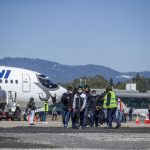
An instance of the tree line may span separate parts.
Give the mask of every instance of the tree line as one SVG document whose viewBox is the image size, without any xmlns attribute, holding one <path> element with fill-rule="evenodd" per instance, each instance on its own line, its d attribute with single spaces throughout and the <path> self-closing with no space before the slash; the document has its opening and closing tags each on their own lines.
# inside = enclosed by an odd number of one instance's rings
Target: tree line
<svg viewBox="0 0 150 150">
<path fill-rule="evenodd" d="M 129 80 L 125 82 L 119 82 L 115 83 L 111 77 L 109 81 L 104 78 L 103 76 L 99 75 L 98 75 L 94 77 L 86 77 L 75 79 L 71 82 L 67 83 L 59 83 L 63 86 L 66 87 L 71 86 L 76 88 L 80 85 L 88 84 L 90 88 L 104 88 L 108 85 L 112 85 L 115 89 L 125 90 L 126 86 L 126 83 L 136 83 L 137 90 L 141 92 L 145 92 L 149 90 L 150 90 L 150 78 L 146 78 L 139 75 L 141 74 L 137 74 L 135 77 L 130 80 Z"/>
</svg>

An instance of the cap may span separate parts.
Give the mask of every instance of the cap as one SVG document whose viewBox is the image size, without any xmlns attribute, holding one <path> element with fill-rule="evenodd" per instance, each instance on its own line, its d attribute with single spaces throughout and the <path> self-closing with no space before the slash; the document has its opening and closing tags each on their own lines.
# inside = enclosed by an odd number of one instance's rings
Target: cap
<svg viewBox="0 0 150 150">
<path fill-rule="evenodd" d="M 112 86 L 110 85 L 106 87 L 106 91 L 112 91 Z"/>
<path fill-rule="evenodd" d="M 68 87 L 67 88 L 68 91 L 72 91 L 74 89 L 70 86 Z"/>
<path fill-rule="evenodd" d="M 89 86 L 88 85 L 84 85 L 84 89 L 88 88 L 89 90 Z"/>
<path fill-rule="evenodd" d="M 92 93 L 96 93 L 96 90 L 92 90 Z"/>
<path fill-rule="evenodd" d="M 79 86 L 78 89 L 83 89 L 83 87 L 81 86 Z"/>
</svg>

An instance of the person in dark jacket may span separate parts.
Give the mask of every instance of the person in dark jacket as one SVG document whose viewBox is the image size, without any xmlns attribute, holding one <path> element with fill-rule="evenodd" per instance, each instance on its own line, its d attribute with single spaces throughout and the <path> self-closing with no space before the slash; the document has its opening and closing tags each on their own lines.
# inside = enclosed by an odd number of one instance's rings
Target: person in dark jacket
<svg viewBox="0 0 150 150">
<path fill-rule="evenodd" d="M 56 94 L 54 94 L 54 96 L 50 94 L 51 99 L 54 105 L 55 103 L 56 105 L 57 100 L 56 99 Z"/>
<path fill-rule="evenodd" d="M 98 124 L 100 116 L 100 110 L 101 106 L 99 96 L 97 95 L 95 89 L 94 91 L 93 89 L 92 94 L 89 98 L 89 105 L 90 117 L 90 121 L 91 125 L 89 126 L 93 127 L 94 125 L 94 121 L 95 123 L 95 127 L 98 127 Z"/>
<path fill-rule="evenodd" d="M 84 128 L 83 122 L 84 120 L 84 112 L 86 105 L 86 96 L 83 92 L 83 90 L 81 86 L 78 88 L 78 90 L 77 94 L 75 94 L 73 102 L 73 107 L 75 114 L 75 118 L 73 123 L 73 127 L 76 128 L 80 128 L 78 127 Z"/>
<path fill-rule="evenodd" d="M 86 104 L 84 114 L 84 118 L 83 123 L 84 121 L 83 125 L 85 129 L 86 125 L 87 127 L 88 121 L 89 107 L 90 98 L 91 94 L 90 93 L 90 89 L 88 85 L 84 85 L 83 92 L 86 96 Z"/>
<path fill-rule="evenodd" d="M 27 109 L 29 113 L 30 117 L 29 115 L 30 119 L 30 125 L 34 125 L 33 121 L 34 123 L 35 109 L 36 109 L 34 99 L 35 98 L 31 97 L 30 100 L 27 105 Z"/>
<path fill-rule="evenodd" d="M 67 128 L 68 126 L 68 124 L 71 112 L 73 112 L 73 92 L 72 94 L 73 88 L 72 87 L 68 87 L 67 90 L 67 92 L 62 95 L 61 101 L 63 104 L 63 110 L 62 117 L 64 128 Z"/>
<path fill-rule="evenodd" d="M 132 121 L 132 118 L 133 110 L 130 106 L 129 113 L 129 121 Z"/>
</svg>

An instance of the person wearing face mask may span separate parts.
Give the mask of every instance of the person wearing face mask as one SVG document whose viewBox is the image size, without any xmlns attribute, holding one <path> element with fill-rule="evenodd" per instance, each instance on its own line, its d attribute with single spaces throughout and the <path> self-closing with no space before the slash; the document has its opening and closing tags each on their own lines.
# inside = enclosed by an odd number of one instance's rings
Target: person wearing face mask
<svg viewBox="0 0 150 150">
<path fill-rule="evenodd" d="M 73 113 L 73 105 L 72 107 L 73 103 L 73 92 L 72 94 L 73 88 L 72 87 L 68 87 L 67 90 L 67 92 L 62 95 L 61 101 L 63 105 L 62 119 L 63 121 L 64 128 L 67 128 L 68 126 L 69 119 L 70 117 L 72 111 Z"/>
<path fill-rule="evenodd" d="M 88 125 L 88 121 L 89 109 L 90 95 L 91 97 L 90 90 L 90 89 L 88 85 L 84 85 L 83 92 L 86 96 L 87 100 L 86 98 L 86 104 L 84 114 L 84 125 L 83 123 L 84 128 Z"/>
<path fill-rule="evenodd" d="M 89 126 L 93 127 L 94 125 L 95 122 L 95 127 L 98 127 L 98 125 L 100 114 L 100 108 L 101 106 L 99 96 L 97 95 L 95 90 L 93 90 L 91 95 L 89 99 L 89 104 L 90 118 L 90 123 L 91 125 Z"/>
<path fill-rule="evenodd" d="M 75 113 L 75 118 L 73 124 L 74 128 L 80 128 L 78 127 L 84 128 L 83 122 L 84 118 L 84 112 L 86 104 L 86 96 L 83 92 L 83 90 L 81 86 L 79 86 L 77 94 L 75 94 L 73 102 L 73 109 Z"/>
</svg>

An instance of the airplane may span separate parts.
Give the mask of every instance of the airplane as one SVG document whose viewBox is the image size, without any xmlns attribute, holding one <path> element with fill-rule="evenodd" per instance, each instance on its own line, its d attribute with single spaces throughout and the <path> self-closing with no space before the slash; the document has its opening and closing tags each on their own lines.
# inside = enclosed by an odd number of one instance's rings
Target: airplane
<svg viewBox="0 0 150 150">
<path fill-rule="evenodd" d="M 2 90 L 6 92 L 6 103 L 12 105 L 15 101 L 18 105 L 18 109 L 26 108 L 27 104 L 31 97 L 33 97 L 37 108 L 40 107 L 38 108 L 42 107 L 45 100 L 46 99 L 48 99 L 49 103 L 49 104 L 53 104 L 53 98 L 57 97 L 56 98 L 58 103 L 60 101 L 62 94 L 66 92 L 66 89 L 61 86 L 57 84 L 55 84 L 51 81 L 50 81 L 48 77 L 40 73 L 33 71 L 25 69 L 19 68 L 14 67 L 0 66 L 0 86 Z M 3 101 L 0 101 L 0 105 L 2 102 Z"/>
</svg>

